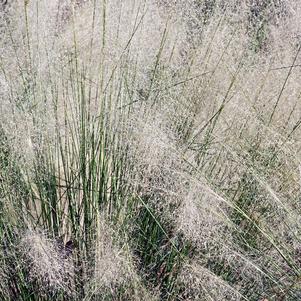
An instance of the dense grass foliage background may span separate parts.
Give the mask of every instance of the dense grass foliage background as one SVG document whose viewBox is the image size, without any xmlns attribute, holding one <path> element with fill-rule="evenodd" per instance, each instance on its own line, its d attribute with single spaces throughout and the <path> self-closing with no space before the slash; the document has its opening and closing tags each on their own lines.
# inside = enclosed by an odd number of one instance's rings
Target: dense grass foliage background
<svg viewBox="0 0 301 301">
<path fill-rule="evenodd" d="M 301 57 L 300 30 L 301 3 L 296 0 L 250 0 L 246 1 L 202 0 L 47 0 L 11 1 L 0 3 L 0 292 L 0 300 L 107 300 L 164 300 L 173 301 L 196 300 L 285 300 L 296 301 L 301 299 L 300 154 L 301 97 L 300 76 Z"/>
</svg>

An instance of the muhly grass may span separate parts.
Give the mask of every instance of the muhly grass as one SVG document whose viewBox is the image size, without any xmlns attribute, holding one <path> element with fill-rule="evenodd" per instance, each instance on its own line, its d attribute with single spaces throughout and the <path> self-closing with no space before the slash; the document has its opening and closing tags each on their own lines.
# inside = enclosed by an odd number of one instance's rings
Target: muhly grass
<svg viewBox="0 0 301 301">
<path fill-rule="evenodd" d="M 159 0 L 85 0 L 40 0 L 0 2 L 0 300 L 230 300 L 301 300 L 300 189 L 300 127 L 301 123 L 300 54 L 300 2 L 284 0 L 245 1 Z"/>
</svg>

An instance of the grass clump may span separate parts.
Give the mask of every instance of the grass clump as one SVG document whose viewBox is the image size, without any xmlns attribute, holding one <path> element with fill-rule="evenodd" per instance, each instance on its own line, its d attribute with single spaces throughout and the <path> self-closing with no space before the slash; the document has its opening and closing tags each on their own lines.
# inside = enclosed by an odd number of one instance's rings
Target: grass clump
<svg viewBox="0 0 301 301">
<path fill-rule="evenodd" d="M 298 39 L 300 4 L 296 1 L 195 1 L 94 0 L 82 1 L 5 1 L 0 6 L 0 230 L 0 300 L 233 300 L 299 300 L 301 296 L 300 283 L 300 144 L 300 47 Z"/>
</svg>

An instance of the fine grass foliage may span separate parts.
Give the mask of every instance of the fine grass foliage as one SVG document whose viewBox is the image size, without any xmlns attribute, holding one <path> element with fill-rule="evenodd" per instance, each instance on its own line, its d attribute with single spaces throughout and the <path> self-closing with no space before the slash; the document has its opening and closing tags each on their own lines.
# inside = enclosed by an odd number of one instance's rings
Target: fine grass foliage
<svg viewBox="0 0 301 301">
<path fill-rule="evenodd" d="M 105 300 L 160 300 L 173 301 L 196 300 L 301 300 L 300 190 L 300 70 L 300 1 L 149 0 L 40 0 L 12 1 L 0 2 L 0 294 L 0 300 Z"/>
</svg>

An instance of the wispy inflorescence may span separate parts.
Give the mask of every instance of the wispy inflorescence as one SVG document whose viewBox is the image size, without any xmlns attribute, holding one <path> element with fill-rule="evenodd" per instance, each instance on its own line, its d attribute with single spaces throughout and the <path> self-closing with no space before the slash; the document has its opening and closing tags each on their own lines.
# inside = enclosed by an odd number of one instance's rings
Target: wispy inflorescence
<svg viewBox="0 0 301 301">
<path fill-rule="evenodd" d="M 28 281 L 35 283 L 39 289 L 43 291 L 46 296 L 51 292 L 61 291 L 68 295 L 72 295 L 72 285 L 74 274 L 74 268 L 71 259 L 65 254 L 65 250 L 58 245 L 55 241 L 47 238 L 45 234 L 28 230 L 22 237 L 20 243 L 18 246 L 20 253 L 24 261 L 23 265 L 28 277 Z"/>
<path fill-rule="evenodd" d="M 0 1 L 0 279 L 0 299 L 7 300 L 205 300 L 300 300 L 300 159 L 301 91 L 299 82 L 301 61 L 300 28 L 301 2 L 296 0 L 250 0 L 246 1 L 204 0 L 52 0 Z"/>
</svg>

